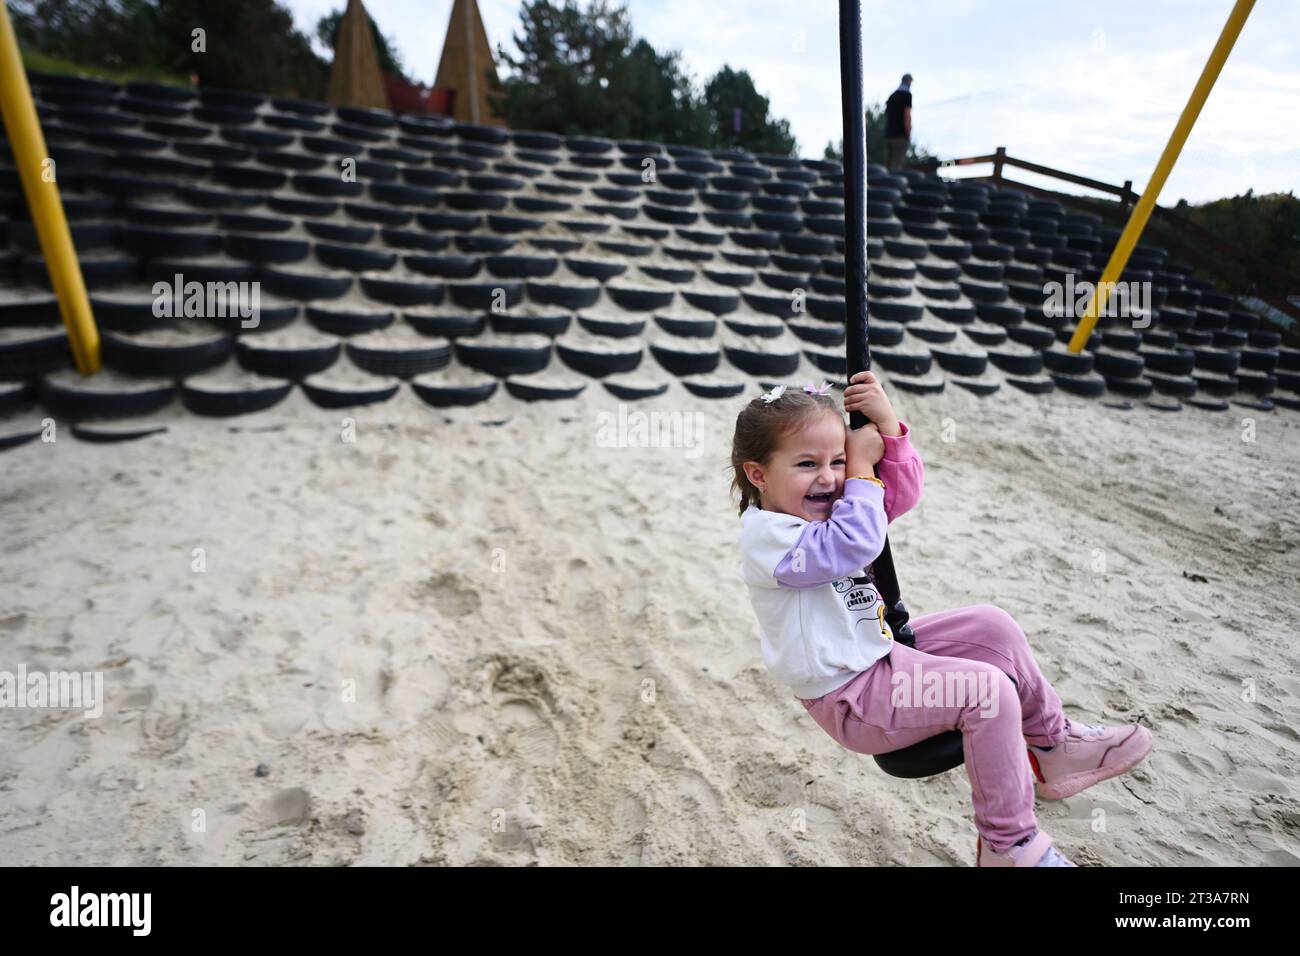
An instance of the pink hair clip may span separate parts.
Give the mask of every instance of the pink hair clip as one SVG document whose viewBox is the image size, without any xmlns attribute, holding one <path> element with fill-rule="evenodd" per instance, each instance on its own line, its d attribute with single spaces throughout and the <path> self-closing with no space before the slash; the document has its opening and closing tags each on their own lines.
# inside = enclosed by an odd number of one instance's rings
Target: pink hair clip
<svg viewBox="0 0 1300 956">
<path fill-rule="evenodd" d="M 814 386 L 811 382 L 804 386 L 805 391 L 812 394 L 823 395 L 827 395 L 832 386 L 830 382 L 824 382 L 821 387 Z"/>
</svg>

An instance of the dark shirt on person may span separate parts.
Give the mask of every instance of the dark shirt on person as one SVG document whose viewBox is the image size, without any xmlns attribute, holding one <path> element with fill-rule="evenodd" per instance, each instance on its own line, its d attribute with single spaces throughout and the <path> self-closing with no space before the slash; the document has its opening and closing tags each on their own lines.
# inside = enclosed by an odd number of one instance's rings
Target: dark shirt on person
<svg viewBox="0 0 1300 956">
<path fill-rule="evenodd" d="M 899 89 L 893 92 L 886 102 L 886 138 L 903 138 L 907 136 L 904 120 L 904 110 L 912 107 L 912 96 L 910 91 Z"/>
</svg>

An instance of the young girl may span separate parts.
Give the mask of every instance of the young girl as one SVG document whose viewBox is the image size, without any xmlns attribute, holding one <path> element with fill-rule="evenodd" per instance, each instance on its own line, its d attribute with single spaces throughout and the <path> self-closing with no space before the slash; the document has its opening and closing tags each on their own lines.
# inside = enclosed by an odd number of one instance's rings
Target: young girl
<svg viewBox="0 0 1300 956">
<path fill-rule="evenodd" d="M 947 730 L 960 729 L 977 830 L 976 866 L 1074 866 L 1036 826 L 1033 798 L 1062 799 L 1134 767 L 1151 749 L 1151 732 L 1138 725 L 1112 727 L 1075 724 L 1064 716 L 1058 695 L 1040 672 L 1022 629 L 1006 611 L 988 603 L 928 614 L 911 621 L 916 647 L 896 644 L 884 616 L 885 607 L 867 569 L 883 550 L 888 524 L 920 501 L 924 467 L 874 373 L 855 374 L 844 392 L 844 411 L 860 411 L 871 423 L 849 430 L 827 384 L 791 390 L 782 385 L 748 403 L 737 416 L 731 459 L 742 521 L 740 577 L 745 580 L 759 624 L 764 660 L 773 678 L 789 687 L 815 721 L 842 746 L 865 755 L 892 752 Z M 976 686 L 987 693 L 955 693 Z"/>
</svg>

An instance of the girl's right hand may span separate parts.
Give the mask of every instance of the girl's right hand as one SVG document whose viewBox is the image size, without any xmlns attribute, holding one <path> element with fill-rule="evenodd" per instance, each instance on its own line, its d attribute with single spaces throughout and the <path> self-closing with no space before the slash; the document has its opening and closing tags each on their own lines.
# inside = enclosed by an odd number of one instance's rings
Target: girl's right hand
<svg viewBox="0 0 1300 956">
<path fill-rule="evenodd" d="M 868 423 L 856 429 L 846 426 L 846 453 L 847 477 L 858 475 L 874 475 L 874 465 L 884 456 L 885 444 L 875 423 Z"/>
</svg>

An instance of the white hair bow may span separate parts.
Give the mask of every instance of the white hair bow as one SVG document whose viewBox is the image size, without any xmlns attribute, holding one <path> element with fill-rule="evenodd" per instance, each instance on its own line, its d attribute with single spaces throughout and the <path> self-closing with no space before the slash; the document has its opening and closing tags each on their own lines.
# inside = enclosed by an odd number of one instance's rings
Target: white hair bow
<svg viewBox="0 0 1300 956">
<path fill-rule="evenodd" d="M 769 392 L 762 395 L 761 397 L 764 402 L 769 404 L 779 398 L 783 393 L 787 386 L 783 384 L 775 387 Z"/>
</svg>

